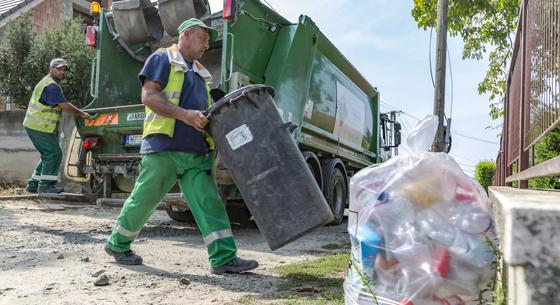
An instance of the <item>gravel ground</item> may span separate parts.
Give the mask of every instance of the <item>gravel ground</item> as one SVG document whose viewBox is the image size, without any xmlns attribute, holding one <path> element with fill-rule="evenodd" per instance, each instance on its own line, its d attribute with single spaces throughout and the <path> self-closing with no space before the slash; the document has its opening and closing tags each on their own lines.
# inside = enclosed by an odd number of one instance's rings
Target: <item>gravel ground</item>
<svg viewBox="0 0 560 305">
<path fill-rule="evenodd" d="M 349 242 L 345 224 L 323 227 L 304 237 L 274 252 L 270 251 L 257 229 L 234 229 L 240 257 L 258 260 L 260 265 L 254 272 L 238 275 L 210 275 L 206 251 L 197 228 L 172 221 L 164 211 L 156 211 L 134 244 L 133 249 L 144 258 L 145 265 L 124 267 L 116 265 L 103 250 L 104 244 L 115 222 L 119 209 L 97 207 L 85 204 L 27 200 L 9 201 L 0 201 L 0 304 L 184 304 L 238 304 L 237 300 L 249 297 L 254 301 L 250 304 L 283 304 L 277 299 L 276 288 L 283 279 L 274 273 L 274 266 L 313 258 L 337 251 L 322 249 L 325 244 Z"/>
</svg>

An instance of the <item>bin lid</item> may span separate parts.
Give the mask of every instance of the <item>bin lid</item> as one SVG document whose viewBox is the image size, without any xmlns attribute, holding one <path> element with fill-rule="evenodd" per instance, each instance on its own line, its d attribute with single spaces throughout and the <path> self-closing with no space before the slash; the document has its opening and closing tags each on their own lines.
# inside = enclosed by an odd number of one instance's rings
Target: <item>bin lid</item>
<svg viewBox="0 0 560 305">
<path fill-rule="evenodd" d="M 245 96 L 248 92 L 264 91 L 268 92 L 274 98 L 274 90 L 271 86 L 259 84 L 254 84 L 237 89 L 229 93 L 220 99 L 211 106 L 208 110 L 208 116 L 211 116 L 218 111 L 226 104 L 230 104 L 238 100 L 240 97 Z"/>
</svg>

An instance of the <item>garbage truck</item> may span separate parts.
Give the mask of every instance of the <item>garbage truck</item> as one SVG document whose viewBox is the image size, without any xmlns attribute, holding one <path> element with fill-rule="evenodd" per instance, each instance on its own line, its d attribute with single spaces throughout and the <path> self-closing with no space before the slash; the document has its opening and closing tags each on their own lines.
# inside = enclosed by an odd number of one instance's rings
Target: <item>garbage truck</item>
<svg viewBox="0 0 560 305">
<path fill-rule="evenodd" d="M 141 85 L 137 77 L 147 57 L 159 48 L 168 46 L 177 41 L 177 27 L 184 20 L 195 16 L 218 30 L 220 39 L 212 43 L 200 62 L 213 74 L 212 89 L 227 93 L 251 84 L 262 84 L 274 88 L 276 107 L 283 120 L 294 125 L 293 136 L 307 164 L 307 168 L 300 169 L 310 171 L 334 214 L 333 225 L 341 222 L 347 205 L 349 177 L 362 168 L 379 163 L 388 157 L 386 152 L 400 143 L 399 122 L 379 113 L 380 94 L 320 30 L 310 17 L 303 15 L 295 22 L 289 21 L 259 0 L 225 0 L 221 11 L 211 14 L 207 0 L 125 0 L 113 2 L 111 9 L 104 8 L 94 17 L 96 25 L 87 27 L 85 34 L 87 43 L 97 50 L 91 66 L 91 101 L 82 110 L 95 115 L 95 119 L 90 121 L 78 120 L 65 164 L 65 175 L 70 179 L 90 184 L 93 192 L 104 198 L 109 198 L 115 193 L 131 193 L 138 171 L 145 108 L 140 99 Z M 225 204 L 242 200 L 225 164 L 218 159 L 214 171 L 217 184 Z M 178 200 L 170 200 L 167 207 L 168 216 L 176 220 L 189 219 L 188 203 Z M 387 130 L 393 130 L 395 134 L 387 135 Z"/>
</svg>

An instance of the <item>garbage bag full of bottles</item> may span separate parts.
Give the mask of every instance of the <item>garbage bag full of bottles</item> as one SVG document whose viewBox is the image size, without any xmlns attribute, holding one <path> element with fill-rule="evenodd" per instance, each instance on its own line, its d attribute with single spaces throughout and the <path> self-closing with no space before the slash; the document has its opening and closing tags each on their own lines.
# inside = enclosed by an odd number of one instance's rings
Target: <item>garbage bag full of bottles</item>
<svg viewBox="0 0 560 305">
<path fill-rule="evenodd" d="M 493 238 L 493 220 L 487 195 L 477 182 L 465 175 L 458 164 L 448 154 L 428 152 L 437 128 L 437 117 L 429 116 L 420 122 L 406 141 L 411 149 L 410 154 L 395 157 L 378 166 L 369 167 L 360 171 L 352 177 L 350 185 L 350 208 L 348 229 L 352 246 L 351 260 L 344 285 L 346 305 L 392 304 L 397 305 L 471 305 L 479 296 L 481 289 L 485 288 L 493 273 L 491 266 L 494 259 L 494 252 L 490 242 Z"/>
</svg>

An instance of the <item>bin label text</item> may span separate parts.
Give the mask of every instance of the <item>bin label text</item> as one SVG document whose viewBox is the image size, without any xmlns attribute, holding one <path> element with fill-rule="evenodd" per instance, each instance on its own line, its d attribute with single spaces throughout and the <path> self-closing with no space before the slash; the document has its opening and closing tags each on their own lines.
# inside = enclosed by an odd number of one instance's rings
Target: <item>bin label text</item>
<svg viewBox="0 0 560 305">
<path fill-rule="evenodd" d="M 226 133 L 226 138 L 232 150 L 235 150 L 244 145 L 251 142 L 253 140 L 253 136 L 250 130 L 247 125 L 244 124 L 240 126 L 231 131 L 227 134 Z"/>
</svg>

